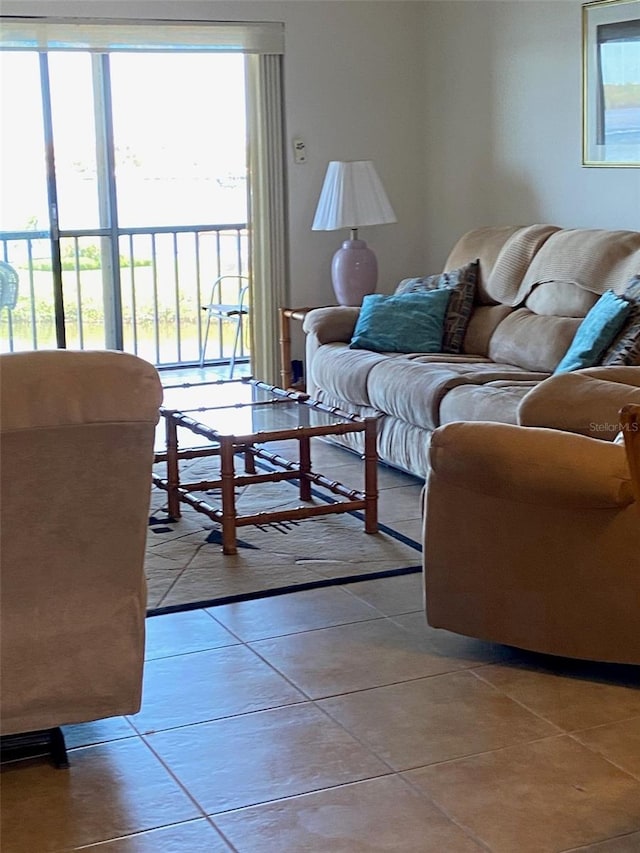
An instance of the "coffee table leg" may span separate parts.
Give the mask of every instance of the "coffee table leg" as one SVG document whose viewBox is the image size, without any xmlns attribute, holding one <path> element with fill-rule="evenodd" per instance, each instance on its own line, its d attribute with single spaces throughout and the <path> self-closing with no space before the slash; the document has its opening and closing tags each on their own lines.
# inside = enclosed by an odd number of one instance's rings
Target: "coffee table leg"
<svg viewBox="0 0 640 853">
<path fill-rule="evenodd" d="M 178 447 L 177 434 L 177 425 L 170 414 L 165 417 L 166 437 L 167 467 L 168 505 L 168 514 L 170 518 L 177 519 L 181 517 L 180 502 L 178 490 L 180 484 L 179 479 Z"/>
<path fill-rule="evenodd" d="M 221 475 L 222 527 L 223 554 L 232 555 L 237 554 L 235 493 L 234 448 L 232 436 L 220 436 Z"/>
<path fill-rule="evenodd" d="M 255 458 L 253 452 L 253 445 L 245 447 L 244 452 L 244 463 L 245 473 L 250 474 L 256 474 Z"/>
<path fill-rule="evenodd" d="M 310 480 L 303 474 L 309 474 L 311 470 L 310 441 L 309 437 L 299 437 L 299 444 L 300 483 L 300 499 L 303 501 L 311 501 L 311 485 Z"/>
<path fill-rule="evenodd" d="M 365 418 L 365 533 L 378 533 L 377 503 L 378 499 L 377 488 L 377 467 L 378 463 L 377 446 L 377 418 Z"/>
</svg>

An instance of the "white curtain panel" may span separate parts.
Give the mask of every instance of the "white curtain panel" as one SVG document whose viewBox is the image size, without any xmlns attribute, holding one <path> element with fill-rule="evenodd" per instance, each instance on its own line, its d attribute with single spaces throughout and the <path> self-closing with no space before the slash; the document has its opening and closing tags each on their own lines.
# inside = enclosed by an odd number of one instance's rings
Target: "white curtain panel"
<svg viewBox="0 0 640 853">
<path fill-rule="evenodd" d="M 252 290 L 252 371 L 257 378 L 275 385 L 279 376 L 278 326 L 278 308 L 287 304 L 287 261 L 283 133 L 282 82 L 281 55 L 247 55 L 248 117 L 250 192 L 250 247 Z"/>
</svg>

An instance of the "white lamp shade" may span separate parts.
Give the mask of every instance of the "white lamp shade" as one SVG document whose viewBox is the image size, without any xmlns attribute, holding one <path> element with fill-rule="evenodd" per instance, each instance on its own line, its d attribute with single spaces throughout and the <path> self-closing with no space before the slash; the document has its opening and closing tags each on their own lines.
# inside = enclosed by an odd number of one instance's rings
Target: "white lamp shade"
<svg viewBox="0 0 640 853">
<path fill-rule="evenodd" d="M 312 229 L 329 231 L 344 228 L 357 228 L 363 226 L 392 223 L 398 221 L 372 161 L 331 161 L 328 166 L 323 186 L 313 222 Z"/>
</svg>

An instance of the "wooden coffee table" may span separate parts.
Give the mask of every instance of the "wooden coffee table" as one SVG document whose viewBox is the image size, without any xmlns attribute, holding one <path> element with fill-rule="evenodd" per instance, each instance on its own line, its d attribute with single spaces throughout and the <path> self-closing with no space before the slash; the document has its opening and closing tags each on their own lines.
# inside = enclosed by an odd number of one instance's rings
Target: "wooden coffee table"
<svg viewBox="0 0 640 853">
<path fill-rule="evenodd" d="M 176 393 L 171 405 L 160 408 L 166 430 L 166 450 L 155 455 L 155 462 L 166 462 L 166 477 L 152 476 L 155 485 L 167 491 L 169 517 L 180 518 L 180 504 L 185 503 L 222 525 L 223 554 L 237 554 L 236 530 L 240 526 L 311 518 L 316 516 L 360 510 L 364 512 L 364 531 L 370 534 L 377 533 L 377 456 L 376 445 L 377 417 L 364 418 L 328 407 L 304 394 L 281 389 L 250 378 L 239 382 L 206 383 L 201 386 L 184 386 L 185 394 Z M 329 479 L 312 469 L 311 438 L 364 432 L 364 492 Z M 288 510 L 268 510 L 251 515 L 239 515 L 236 510 L 235 487 L 299 479 L 299 496 L 304 505 Z M 180 461 L 219 455 L 219 476 L 214 479 L 191 483 L 180 480 Z M 295 439 L 298 445 L 298 460 L 290 460 L 266 449 L 267 443 Z M 221 496 L 219 509 L 195 495 L 211 489 L 220 489 Z M 320 489 L 327 502 L 310 504 L 312 486 Z M 191 433 L 188 447 L 180 447 L 178 439 L 179 429 Z M 256 467 L 256 458 L 267 463 L 259 473 Z M 238 455 L 242 458 L 242 471 L 235 470 Z M 232 385 L 235 402 L 229 403 L 230 389 Z M 206 403 L 193 407 L 195 401 Z"/>
</svg>

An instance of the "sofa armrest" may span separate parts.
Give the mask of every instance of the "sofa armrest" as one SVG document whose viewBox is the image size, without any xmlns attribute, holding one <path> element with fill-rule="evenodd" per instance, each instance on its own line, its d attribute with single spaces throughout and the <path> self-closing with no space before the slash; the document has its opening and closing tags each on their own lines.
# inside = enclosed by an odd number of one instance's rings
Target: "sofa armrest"
<svg viewBox="0 0 640 853">
<path fill-rule="evenodd" d="M 614 366 L 610 367 L 597 367 L 551 376 L 536 386 L 524 396 L 518 408 L 518 423 L 523 426 L 551 428 L 607 440 L 612 440 L 620 430 L 619 410 L 627 403 L 640 403 L 640 366 Z"/>
<path fill-rule="evenodd" d="M 550 429 L 523 428 L 508 424 L 455 422 L 438 428 L 433 433 L 430 448 L 430 477 L 471 492 L 523 503 L 579 508 L 625 507 L 633 502 L 632 486 L 624 448 L 620 445 Z"/>
<path fill-rule="evenodd" d="M 350 343 L 360 311 L 360 307 L 340 306 L 329 307 L 313 309 L 306 315 L 303 325 L 303 329 L 306 334 L 315 336 L 318 344 L 323 344 L 337 342 Z"/>
</svg>

